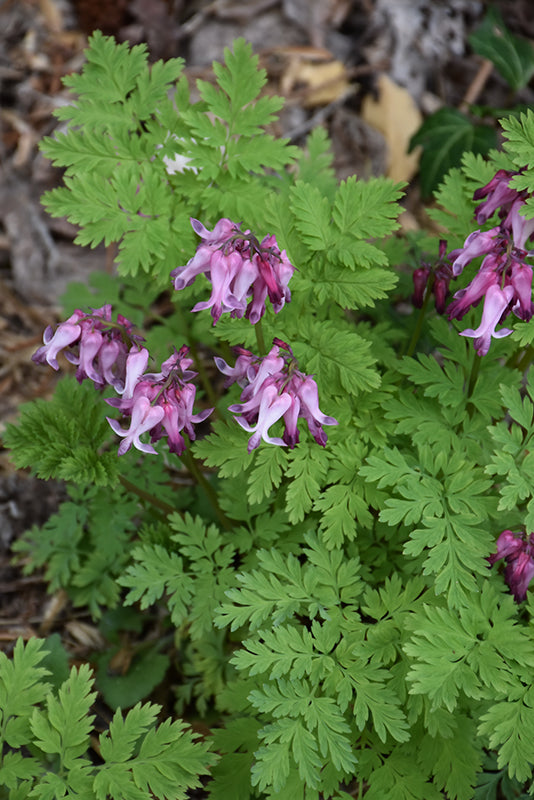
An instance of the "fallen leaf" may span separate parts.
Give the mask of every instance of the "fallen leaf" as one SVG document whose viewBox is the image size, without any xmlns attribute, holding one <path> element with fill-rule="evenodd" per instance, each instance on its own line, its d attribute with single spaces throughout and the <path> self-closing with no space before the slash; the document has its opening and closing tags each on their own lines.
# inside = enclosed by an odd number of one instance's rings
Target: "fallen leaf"
<svg viewBox="0 0 534 800">
<path fill-rule="evenodd" d="M 412 97 L 408 91 L 394 82 L 386 75 L 382 73 L 378 80 L 378 97 L 376 101 L 370 94 L 365 97 L 362 104 L 361 115 L 364 120 L 383 134 L 388 147 L 388 161 L 386 175 L 396 181 L 409 181 L 418 169 L 419 159 L 419 149 L 409 154 L 408 147 L 411 136 L 417 131 L 422 123 L 422 116 Z"/>
<path fill-rule="evenodd" d="M 321 48 L 307 47 L 281 49 L 277 52 L 288 60 L 281 78 L 280 87 L 282 92 L 285 96 L 298 95 L 303 106 L 310 108 L 326 105 L 340 98 L 350 90 L 346 66 L 341 62 L 333 58 L 330 52 Z"/>
</svg>

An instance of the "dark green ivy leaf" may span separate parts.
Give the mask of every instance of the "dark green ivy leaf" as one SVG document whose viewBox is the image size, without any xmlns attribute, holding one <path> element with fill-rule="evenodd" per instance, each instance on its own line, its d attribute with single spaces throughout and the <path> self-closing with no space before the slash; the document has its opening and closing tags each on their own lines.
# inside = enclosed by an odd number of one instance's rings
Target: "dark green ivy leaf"
<svg viewBox="0 0 534 800">
<path fill-rule="evenodd" d="M 500 12 L 495 8 L 490 8 L 479 28 L 469 37 L 469 43 L 475 52 L 491 61 L 499 73 L 515 92 L 528 83 L 534 71 L 534 49 L 527 39 L 518 37 L 511 33 L 506 26 Z"/>
<path fill-rule="evenodd" d="M 110 662 L 113 655 L 118 651 L 116 647 L 95 657 L 97 667 L 96 684 L 110 707 L 115 710 L 119 707 L 123 709 L 131 707 L 148 696 L 158 684 L 162 682 L 170 663 L 168 655 L 159 653 L 158 645 L 136 655 L 132 661 L 131 665 L 126 674 L 119 674 L 115 675 L 110 672 Z"/>
<path fill-rule="evenodd" d="M 422 145 L 423 151 L 420 162 L 420 183 L 423 196 L 428 198 L 438 186 L 449 170 L 461 164 L 463 154 L 468 151 L 478 154 L 484 155 L 492 148 L 497 146 L 496 132 L 489 126 L 481 124 L 473 124 L 468 117 L 456 109 L 445 107 L 428 117 L 410 140 L 409 151 L 413 150 L 417 145 Z"/>
</svg>

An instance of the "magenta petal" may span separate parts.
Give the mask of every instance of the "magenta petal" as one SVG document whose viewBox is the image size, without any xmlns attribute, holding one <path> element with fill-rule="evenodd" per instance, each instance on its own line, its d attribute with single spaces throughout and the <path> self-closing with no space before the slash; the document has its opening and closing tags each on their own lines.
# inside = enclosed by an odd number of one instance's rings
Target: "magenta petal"
<svg viewBox="0 0 534 800">
<path fill-rule="evenodd" d="M 515 534 L 509 530 L 504 530 L 497 539 L 497 552 L 489 556 L 488 560 L 492 565 L 502 558 L 513 558 L 517 557 L 524 547 L 523 537 L 519 534 Z"/>
<path fill-rule="evenodd" d="M 526 597 L 527 589 L 531 580 L 534 576 L 534 561 L 530 555 L 526 552 L 521 552 L 518 557 L 508 563 L 505 569 L 505 579 L 509 586 L 515 598 L 518 602 L 523 601 Z"/>
<path fill-rule="evenodd" d="M 521 319 L 529 321 L 532 317 L 533 313 L 532 292 L 533 270 L 529 264 L 517 263 L 512 266 L 510 281 L 514 289 L 516 298 L 516 302 L 513 308 L 514 313 Z"/>
<path fill-rule="evenodd" d="M 117 393 L 122 394 L 124 400 L 132 397 L 135 386 L 145 370 L 148 363 L 149 353 L 146 348 L 140 348 L 132 347 L 126 360 L 126 371 L 124 387 L 123 391 Z"/>
<path fill-rule="evenodd" d="M 272 385 L 266 388 L 262 393 L 257 422 L 254 427 L 241 418 L 236 418 L 237 422 L 246 430 L 250 432 L 254 432 L 253 436 L 249 439 L 248 448 L 248 453 L 257 447 L 262 439 L 267 443 L 278 445 L 286 445 L 282 438 L 274 437 L 270 437 L 268 433 L 269 428 L 283 416 L 291 404 L 291 398 L 289 394 L 285 393 L 279 395 L 276 387 Z"/>
<path fill-rule="evenodd" d="M 150 430 L 158 424 L 162 419 L 164 415 L 164 410 L 159 406 L 152 406 L 149 400 L 145 397 L 141 396 L 134 405 L 132 411 L 130 426 L 127 430 L 123 430 L 117 420 L 108 417 L 107 420 L 111 427 L 117 435 L 124 437 L 122 442 L 119 447 L 118 456 L 122 455 L 128 451 L 132 445 L 140 451 L 152 454 L 157 454 L 157 452 L 151 445 L 140 442 L 140 435 Z"/>
<path fill-rule="evenodd" d="M 512 286 L 506 286 L 501 290 L 497 285 L 490 286 L 486 294 L 481 322 L 477 330 L 467 329 L 461 332 L 460 335 L 475 338 L 474 346 L 479 356 L 485 356 L 489 350 L 491 338 L 502 338 L 512 333 L 511 329 L 504 328 L 498 331 L 495 328 L 512 299 L 514 294 L 514 290 Z"/>
<path fill-rule="evenodd" d="M 53 369 L 58 370 L 57 356 L 62 349 L 76 342 L 80 337 L 82 330 L 80 325 L 66 322 L 60 324 L 53 334 L 51 325 L 46 327 L 43 337 L 44 346 L 40 347 L 32 356 L 32 360 L 37 363 L 43 363 L 46 361 Z"/>
<path fill-rule="evenodd" d="M 454 259 L 452 265 L 453 276 L 460 275 L 464 267 L 473 259 L 477 257 L 491 252 L 498 244 L 496 237 L 500 230 L 498 226 L 486 231 L 482 231 L 478 230 L 471 233 L 465 241 L 463 248 L 450 252 L 449 257 Z"/>
</svg>

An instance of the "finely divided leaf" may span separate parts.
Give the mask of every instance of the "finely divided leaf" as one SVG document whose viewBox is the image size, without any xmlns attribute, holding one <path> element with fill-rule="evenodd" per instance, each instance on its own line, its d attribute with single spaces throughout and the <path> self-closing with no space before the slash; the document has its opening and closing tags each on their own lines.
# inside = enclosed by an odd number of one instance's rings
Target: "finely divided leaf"
<svg viewBox="0 0 534 800">
<path fill-rule="evenodd" d="M 60 688 L 58 696 L 48 695 L 46 703 L 46 712 L 35 708 L 31 720 L 31 726 L 35 742 L 45 753 L 61 755 L 63 766 L 70 771 L 79 763 L 85 765 L 86 761 L 77 762 L 86 752 L 89 746 L 89 737 L 92 730 L 93 716 L 89 715 L 89 711 L 96 697 L 96 692 L 91 692 L 93 681 L 89 665 L 83 664 L 77 669 L 73 666 L 69 677 Z"/>
<path fill-rule="evenodd" d="M 331 225 L 330 203 L 321 193 L 319 189 L 298 179 L 290 191 L 291 209 L 295 217 L 295 225 L 302 237 L 304 242 L 312 252 L 325 250 L 331 246 L 333 235 Z"/>
<path fill-rule="evenodd" d="M 341 235 L 348 235 L 356 239 L 380 238 L 389 234 L 400 226 L 396 219 L 399 213 L 399 208 L 397 202 L 401 195 L 400 187 L 388 179 L 381 177 L 372 178 L 367 181 L 358 180 L 354 175 L 341 182 L 337 191 L 333 209 L 333 220 Z"/>
<path fill-rule="evenodd" d="M 162 546 L 157 545 L 141 545 L 133 550 L 132 555 L 134 562 L 119 579 L 120 584 L 130 589 L 124 601 L 128 605 L 140 600 L 142 609 L 145 609 L 161 598 L 164 593 L 168 593 L 167 603 L 171 612 L 171 619 L 177 628 L 187 616 L 189 604 L 193 595 L 193 579 L 188 575 L 184 573 L 182 559 L 175 553 L 170 552 Z"/>
<path fill-rule="evenodd" d="M 3 732 L 3 738 L 10 747 L 18 747 L 30 741 L 29 731 L 27 721 L 34 707 L 45 699 L 51 687 L 45 679 L 50 672 L 41 665 L 46 655 L 44 639 L 30 638 L 25 645 L 20 637 L 15 644 L 12 659 L 8 659 L 5 653 L 0 652 L 0 728 Z"/>
</svg>

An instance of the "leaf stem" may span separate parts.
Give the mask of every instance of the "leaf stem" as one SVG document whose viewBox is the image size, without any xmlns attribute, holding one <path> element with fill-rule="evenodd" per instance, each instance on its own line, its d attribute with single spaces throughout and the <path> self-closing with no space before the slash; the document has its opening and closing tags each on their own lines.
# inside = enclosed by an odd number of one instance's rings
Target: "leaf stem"
<svg viewBox="0 0 534 800">
<path fill-rule="evenodd" d="M 261 356 L 266 356 L 267 352 L 265 344 L 263 331 L 261 318 L 254 326 L 257 344 L 258 350 L 258 354 Z"/>
<path fill-rule="evenodd" d="M 530 364 L 533 358 L 534 354 L 534 347 L 531 343 L 521 354 L 516 354 L 512 357 L 506 362 L 506 366 L 510 367 L 515 368 L 522 372 L 525 371 Z"/>
<path fill-rule="evenodd" d="M 478 355 L 476 351 L 474 351 L 474 358 L 471 369 L 469 379 L 467 390 L 467 404 L 474 408 L 474 405 L 471 400 L 477 381 L 480 369 L 482 357 Z"/>
<path fill-rule="evenodd" d="M 190 349 L 192 357 L 202 385 L 208 398 L 210 405 L 214 406 L 214 411 L 217 412 L 216 408 L 218 399 L 217 395 L 216 395 L 203 363 L 198 354 L 196 344 L 197 343 L 190 339 Z"/>
<path fill-rule="evenodd" d="M 412 357 L 421 333 L 424 320 L 429 301 L 432 293 L 432 289 L 434 278 L 433 273 L 427 284 L 422 306 L 421 306 L 414 330 L 404 356 Z"/>
<path fill-rule="evenodd" d="M 196 460 L 189 451 L 185 451 L 180 458 L 198 485 L 202 487 L 221 525 L 227 530 L 231 530 L 233 526 L 220 507 L 216 493 L 212 486 L 206 478 Z"/>
<path fill-rule="evenodd" d="M 167 516 L 171 513 L 177 513 L 177 509 L 171 506 L 157 497 L 134 484 L 127 478 L 123 475 L 119 475 L 119 480 L 121 484 L 127 491 L 137 495 L 140 499 L 145 501 L 161 511 Z"/>
</svg>

